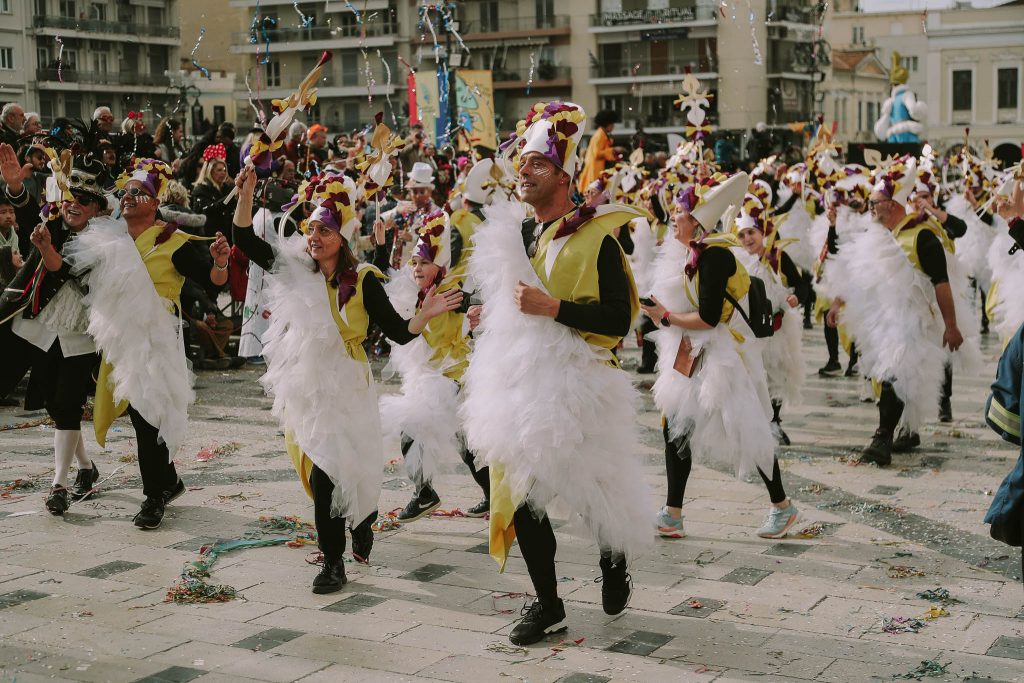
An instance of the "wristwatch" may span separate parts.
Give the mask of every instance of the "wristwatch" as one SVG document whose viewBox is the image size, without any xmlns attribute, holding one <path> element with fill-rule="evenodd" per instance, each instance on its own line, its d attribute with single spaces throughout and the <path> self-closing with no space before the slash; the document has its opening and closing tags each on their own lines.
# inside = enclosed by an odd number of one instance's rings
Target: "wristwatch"
<svg viewBox="0 0 1024 683">
<path fill-rule="evenodd" d="M 671 325 L 669 317 L 670 313 L 666 311 L 661 318 L 660 321 L 662 327 L 668 327 Z"/>
</svg>

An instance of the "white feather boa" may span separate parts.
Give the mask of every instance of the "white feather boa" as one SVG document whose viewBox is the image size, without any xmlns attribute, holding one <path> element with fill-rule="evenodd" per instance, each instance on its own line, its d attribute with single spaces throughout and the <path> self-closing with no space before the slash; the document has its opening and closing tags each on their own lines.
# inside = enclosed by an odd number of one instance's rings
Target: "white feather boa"
<svg viewBox="0 0 1024 683">
<path fill-rule="evenodd" d="M 996 234 L 994 228 L 984 223 L 977 215 L 964 196 L 957 194 L 950 199 L 946 208 L 948 212 L 964 220 L 967 225 L 967 230 L 964 236 L 956 240 L 956 257 L 967 276 L 975 279 L 980 287 L 987 291 L 991 284 L 992 273 L 988 260 L 988 253 Z"/>
<path fill-rule="evenodd" d="M 934 288 L 926 276 L 913 266 L 889 230 L 874 222 L 866 231 L 840 235 L 839 253 L 832 256 L 825 277 L 829 293 L 845 300 L 840 318 L 857 340 L 862 374 L 876 379 L 892 381 L 895 392 L 906 404 L 903 420 L 912 431 L 920 428 L 923 411 L 934 411 L 938 404 L 946 353 L 942 345 L 943 325 L 935 300 Z"/>
<path fill-rule="evenodd" d="M 312 260 L 306 252 L 305 236 L 297 234 L 280 244 L 274 270 L 268 277 L 267 300 L 272 313 L 264 350 L 268 370 L 259 381 L 274 400 L 273 412 L 303 451 L 334 483 L 331 514 L 359 522 L 376 510 L 381 487 L 383 458 L 380 418 L 372 375 L 367 364 L 354 360 L 348 353 L 329 307 L 337 304 L 329 298 L 323 277 L 312 269 Z"/>
<path fill-rule="evenodd" d="M 123 221 L 99 216 L 91 220 L 87 228 L 68 244 L 64 253 L 75 274 L 87 273 L 88 292 L 83 300 L 89 311 L 88 333 L 112 368 L 113 399 L 115 404 L 125 399 L 151 425 L 158 430 L 160 440 L 166 444 L 172 459 L 186 437 L 189 405 L 194 401 L 193 380 L 185 355 L 179 320 L 172 312 L 170 303 L 158 295 L 144 263 Z"/>
<path fill-rule="evenodd" d="M 765 284 L 767 294 L 775 312 L 783 311 L 781 328 L 768 338 L 760 340 L 763 348 L 763 361 L 766 374 L 769 393 L 772 399 L 782 401 L 787 405 L 796 405 L 801 402 L 805 373 L 802 351 L 802 325 L 799 319 L 799 311 L 790 307 L 786 300 L 793 291 L 783 285 L 781 278 L 758 258 L 749 254 L 743 248 L 734 248 L 733 252 L 751 275 L 760 278 Z"/>
<path fill-rule="evenodd" d="M 786 251 L 798 266 L 805 271 L 811 270 L 818 255 L 813 249 L 810 242 L 812 222 L 812 217 L 808 214 L 802 198 L 798 198 L 791 209 L 777 226 L 778 233 L 780 238 L 797 240 L 786 248 Z"/>
<path fill-rule="evenodd" d="M 743 344 L 738 343 L 723 323 L 709 330 L 686 330 L 696 353 L 705 352 L 703 366 L 693 377 L 687 378 L 673 368 L 684 330 L 675 326 L 660 329 L 651 335 L 658 346 L 658 377 L 653 387 L 654 401 L 668 420 L 670 438 L 690 435 L 691 454 L 698 459 L 719 461 L 732 466 L 740 478 L 754 475 L 757 469 L 767 473 L 772 472 L 775 444 L 770 427 L 771 408 L 762 356 L 761 341 L 757 340 L 737 313 L 730 324 L 747 339 Z M 655 265 L 654 296 L 673 313 L 686 313 L 696 309 L 686 295 L 683 271 L 690 251 L 676 239 L 666 239 Z M 746 297 L 739 304 L 746 305 Z"/>
<path fill-rule="evenodd" d="M 1024 289 L 1024 251 L 1010 255 L 1009 251 L 1015 244 L 1014 239 L 1009 236 L 1005 222 L 998 215 L 995 219 L 999 229 L 989 251 L 988 260 L 991 268 L 994 291 L 988 294 L 995 300 L 988 302 L 992 315 L 991 323 L 1003 342 L 1013 336 L 1024 321 L 1024 297 L 1020 296 Z"/>
<path fill-rule="evenodd" d="M 464 380 L 465 398 L 461 410 L 468 445 L 482 464 L 501 466 L 514 500 L 527 502 L 536 511 L 548 510 L 556 497 L 578 519 L 588 526 L 601 546 L 636 556 L 650 548 L 654 540 L 650 522 L 650 493 L 636 454 L 636 392 L 627 373 L 605 364 L 606 354 L 598 353 L 575 332 L 549 318 L 522 314 L 513 302 L 512 294 L 518 280 L 537 287 L 542 285 L 523 251 L 521 230 L 524 209 L 519 202 L 498 202 L 484 209 L 486 220 L 476 231 L 470 269 L 484 301 L 483 318 Z"/>
<path fill-rule="evenodd" d="M 629 258 L 637 289 L 641 296 L 646 296 L 650 291 L 653 269 L 653 263 L 657 252 L 655 231 L 646 218 L 641 217 L 633 220 L 632 223 L 635 228 L 632 234 L 634 246 L 633 254 Z"/>
</svg>

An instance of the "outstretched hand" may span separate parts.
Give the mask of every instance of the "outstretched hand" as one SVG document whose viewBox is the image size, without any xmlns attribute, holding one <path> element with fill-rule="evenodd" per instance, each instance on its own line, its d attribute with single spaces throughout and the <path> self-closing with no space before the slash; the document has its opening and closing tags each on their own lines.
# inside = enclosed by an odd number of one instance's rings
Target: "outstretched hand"
<svg viewBox="0 0 1024 683">
<path fill-rule="evenodd" d="M 436 293 L 436 285 L 429 289 L 420 308 L 422 314 L 429 319 L 437 316 L 449 311 L 459 308 L 462 302 L 463 294 L 461 290 L 457 289 L 453 289 L 440 293 Z"/>
<path fill-rule="evenodd" d="M 32 163 L 27 163 L 23 165 L 19 164 L 16 152 L 12 146 L 6 143 L 0 144 L 0 175 L 12 193 L 16 194 L 20 193 L 25 179 L 31 175 L 33 168 Z"/>
</svg>

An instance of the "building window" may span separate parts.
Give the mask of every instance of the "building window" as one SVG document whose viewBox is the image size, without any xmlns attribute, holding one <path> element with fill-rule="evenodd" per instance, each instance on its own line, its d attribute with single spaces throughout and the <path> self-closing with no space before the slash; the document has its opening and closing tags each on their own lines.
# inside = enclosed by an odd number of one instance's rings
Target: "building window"
<svg viewBox="0 0 1024 683">
<path fill-rule="evenodd" d="M 214 117 L 213 125 L 218 126 L 225 121 L 226 117 L 226 110 L 225 106 L 220 105 L 216 105 L 213 107 Z"/>
<path fill-rule="evenodd" d="M 59 10 L 60 16 L 70 18 L 77 18 L 76 7 L 76 0 L 59 0 Z"/>
<path fill-rule="evenodd" d="M 267 62 L 266 67 L 266 77 L 265 81 L 266 87 L 280 87 L 281 81 L 281 66 L 278 60 Z"/>
<path fill-rule="evenodd" d="M 866 115 L 868 122 L 872 124 L 875 120 L 875 107 L 874 102 L 868 102 L 866 106 Z"/>
<path fill-rule="evenodd" d="M 918 69 L 918 56 L 902 56 L 901 59 L 901 65 L 910 72 L 916 72 Z"/>
<path fill-rule="evenodd" d="M 952 73 L 952 109 L 954 112 L 967 111 L 971 111 L 973 107 L 972 98 L 972 81 L 973 73 L 969 70 L 954 70 Z"/>
<path fill-rule="evenodd" d="M 852 29 L 852 44 L 864 44 L 864 28 L 861 26 L 854 26 Z"/>
<path fill-rule="evenodd" d="M 480 16 L 481 32 L 493 32 L 499 30 L 499 3 L 495 0 L 486 0 L 480 3 Z"/>
<path fill-rule="evenodd" d="M 69 49 L 65 49 L 61 59 L 61 66 L 66 69 L 73 70 L 77 69 L 77 50 Z"/>
<path fill-rule="evenodd" d="M 12 13 L 11 6 L 11 0 L 0 0 L 0 13 L 8 14 Z"/>
<path fill-rule="evenodd" d="M 2 47 L 0 50 L 0 69 L 5 70 L 14 70 L 14 59 L 13 48 L 7 47 Z"/>
<path fill-rule="evenodd" d="M 343 105 L 343 125 L 344 129 L 354 129 L 360 126 L 360 102 L 345 102 Z"/>
<path fill-rule="evenodd" d="M 358 54 L 353 52 L 342 52 L 341 65 L 342 86 L 359 86 L 359 63 Z"/>
<path fill-rule="evenodd" d="M 93 2 L 90 7 L 90 18 L 97 21 L 107 21 L 107 7 L 105 3 Z"/>
<path fill-rule="evenodd" d="M 108 63 L 108 55 L 105 53 L 94 52 L 92 56 L 92 65 L 94 73 L 105 74 L 109 72 Z"/>
<path fill-rule="evenodd" d="M 1014 66 L 1013 68 L 1000 68 L 997 72 L 997 105 L 998 109 L 1017 109 L 1019 100 L 1019 70 Z"/>
<path fill-rule="evenodd" d="M 38 68 L 51 68 L 49 50 L 47 47 L 38 47 L 37 52 Z"/>
<path fill-rule="evenodd" d="M 863 102 L 858 100 L 857 107 L 857 128 L 858 132 L 864 130 L 863 119 Z"/>
<path fill-rule="evenodd" d="M 554 0 L 535 0 L 536 22 L 536 28 L 549 28 L 553 26 L 554 16 Z"/>
</svg>

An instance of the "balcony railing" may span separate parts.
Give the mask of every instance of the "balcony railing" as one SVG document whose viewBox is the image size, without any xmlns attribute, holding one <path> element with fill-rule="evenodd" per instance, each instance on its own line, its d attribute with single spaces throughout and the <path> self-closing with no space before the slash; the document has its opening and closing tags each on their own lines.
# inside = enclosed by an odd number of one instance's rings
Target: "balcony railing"
<svg viewBox="0 0 1024 683">
<path fill-rule="evenodd" d="M 174 26 L 93 20 L 89 19 L 78 19 L 67 17 L 35 15 L 33 19 L 33 27 L 38 28 L 52 28 L 66 30 L 73 30 L 92 33 L 125 34 L 135 36 L 180 38 L 180 27 Z"/>
<path fill-rule="evenodd" d="M 491 33 L 522 32 L 530 31 L 560 29 L 570 29 L 570 17 L 566 15 L 552 15 L 550 16 L 518 17 L 501 17 L 495 22 L 476 20 L 462 21 L 461 31 L 462 37 Z"/>
<path fill-rule="evenodd" d="M 769 23 L 783 21 L 791 23 L 806 24 L 812 24 L 816 23 L 815 14 L 815 10 L 806 3 L 799 0 L 791 2 L 781 2 L 777 4 L 773 13 L 769 7 L 767 19 Z"/>
<path fill-rule="evenodd" d="M 533 77 L 533 85 L 547 81 L 562 81 L 571 79 L 571 71 L 569 67 L 541 64 L 535 67 Z M 526 82 L 530 79 L 529 66 L 520 68 L 500 68 L 492 70 L 492 78 L 495 83 L 514 81 L 521 81 Z"/>
<path fill-rule="evenodd" d="M 677 75 L 681 78 L 686 72 L 687 67 L 694 73 L 717 72 L 717 58 L 693 57 L 688 59 L 669 60 L 664 62 L 653 63 L 645 58 L 627 61 L 623 60 L 610 60 L 602 61 L 591 67 L 591 78 L 621 78 L 639 76 L 672 76 Z"/>
<path fill-rule="evenodd" d="M 40 68 L 36 70 L 36 81 L 44 81 L 106 85 L 141 86 L 150 86 L 165 87 L 170 85 L 170 77 L 163 75 L 142 74 L 127 72 L 97 72 L 81 71 L 64 66 L 59 71 L 55 68 Z"/>
<path fill-rule="evenodd" d="M 607 12 L 591 15 L 590 21 L 591 26 L 600 27 L 669 23 L 678 23 L 715 20 L 715 13 L 713 8 L 707 7 L 697 7 L 694 2 L 690 7 L 654 9 L 630 10 Z"/>
<path fill-rule="evenodd" d="M 256 32 L 258 43 L 262 44 L 268 36 L 272 43 L 290 42 L 326 41 L 350 38 L 360 38 L 362 26 L 345 24 L 331 27 L 312 26 L 307 28 L 283 28 L 266 30 L 266 37 L 261 29 Z M 364 24 L 367 37 L 377 37 L 394 35 L 398 33 L 397 23 L 368 22 Z M 234 33 L 234 41 L 236 45 L 240 44 L 251 43 L 252 32 Z"/>
</svg>

